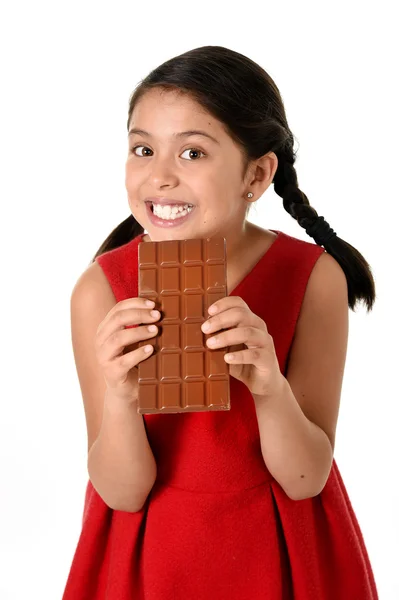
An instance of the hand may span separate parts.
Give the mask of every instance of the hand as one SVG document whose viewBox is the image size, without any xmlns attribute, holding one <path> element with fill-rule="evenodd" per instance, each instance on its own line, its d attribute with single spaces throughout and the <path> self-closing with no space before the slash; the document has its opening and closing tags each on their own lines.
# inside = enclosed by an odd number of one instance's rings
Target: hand
<svg viewBox="0 0 399 600">
<path fill-rule="evenodd" d="M 233 358 L 229 359 L 229 354 L 224 355 L 225 360 L 230 365 L 229 374 L 245 384 L 253 395 L 270 396 L 280 391 L 284 377 L 281 372 L 275 351 L 273 339 L 268 332 L 265 322 L 250 310 L 247 304 L 238 296 L 228 296 L 219 300 L 209 307 L 208 311 L 212 316 L 202 324 L 201 329 L 206 334 L 215 333 L 223 329 L 229 329 L 218 334 L 216 344 L 211 344 L 211 338 L 207 340 L 207 346 L 212 349 L 232 346 L 231 351 Z M 248 349 L 240 350 L 243 344 Z M 206 330 L 207 324 L 211 326 Z"/>
<path fill-rule="evenodd" d="M 137 364 L 152 355 L 154 345 L 150 344 L 150 351 L 146 352 L 144 347 L 138 347 L 138 342 L 156 336 L 158 331 L 157 325 L 153 331 L 149 331 L 147 326 L 136 327 L 136 325 L 144 323 L 151 324 L 160 319 L 159 310 L 154 317 L 151 312 L 155 306 L 154 302 L 148 301 L 144 298 L 129 298 L 118 303 L 110 310 L 98 327 L 95 339 L 95 347 L 97 360 L 102 368 L 107 387 L 112 393 L 113 397 L 120 397 L 130 403 L 137 401 L 138 395 L 138 373 Z M 133 329 L 128 327 L 133 325 Z"/>
</svg>

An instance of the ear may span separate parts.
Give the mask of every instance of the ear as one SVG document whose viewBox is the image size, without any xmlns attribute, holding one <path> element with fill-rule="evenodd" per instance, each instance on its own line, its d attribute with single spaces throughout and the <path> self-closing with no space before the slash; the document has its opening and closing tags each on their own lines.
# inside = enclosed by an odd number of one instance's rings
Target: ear
<svg viewBox="0 0 399 600">
<path fill-rule="evenodd" d="M 274 152 L 269 152 L 252 163 L 250 170 L 250 175 L 246 189 L 254 194 L 253 199 L 246 201 L 252 202 L 258 199 L 265 192 L 272 182 L 278 166 L 278 158 Z"/>
</svg>

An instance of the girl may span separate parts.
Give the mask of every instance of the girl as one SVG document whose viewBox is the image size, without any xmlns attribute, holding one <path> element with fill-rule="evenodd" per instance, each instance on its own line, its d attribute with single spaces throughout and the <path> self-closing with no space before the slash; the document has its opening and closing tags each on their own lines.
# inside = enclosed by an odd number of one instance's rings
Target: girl
<svg viewBox="0 0 399 600">
<path fill-rule="evenodd" d="M 128 154 L 125 180 L 131 215 L 110 234 L 73 290 L 71 301 L 72 341 L 85 410 L 88 435 L 88 481 L 81 533 L 63 596 L 63 600 L 375 600 L 377 591 L 363 537 L 333 455 L 348 336 L 348 310 L 362 300 L 370 311 L 375 300 L 374 281 L 366 260 L 356 249 L 337 235 L 311 205 L 297 183 L 293 135 L 288 126 L 282 99 L 274 82 L 262 68 L 244 56 L 223 47 L 198 48 L 165 62 L 140 83 L 130 100 L 128 119 Z M 209 237 L 218 235 L 227 238 L 227 297 L 214 303 L 201 329 L 215 335 L 211 348 L 233 348 L 224 358 L 229 363 L 231 408 L 228 412 L 138 415 L 137 410 L 137 366 L 150 355 L 137 343 L 157 335 L 160 313 L 138 296 L 137 263 L 139 242 Z M 249 208 L 272 184 L 284 207 L 316 243 L 302 241 L 279 231 L 264 229 L 245 220 Z"/>
</svg>

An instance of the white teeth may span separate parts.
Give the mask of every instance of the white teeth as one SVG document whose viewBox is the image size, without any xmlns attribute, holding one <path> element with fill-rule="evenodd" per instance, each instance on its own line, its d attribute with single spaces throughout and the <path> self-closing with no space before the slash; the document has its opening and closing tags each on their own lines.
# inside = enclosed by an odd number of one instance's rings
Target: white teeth
<svg viewBox="0 0 399 600">
<path fill-rule="evenodd" d="M 174 220 L 182 217 L 189 213 L 193 209 L 193 205 L 189 204 L 183 205 L 163 205 L 153 204 L 153 211 L 155 215 L 163 219 L 170 220 Z"/>
</svg>

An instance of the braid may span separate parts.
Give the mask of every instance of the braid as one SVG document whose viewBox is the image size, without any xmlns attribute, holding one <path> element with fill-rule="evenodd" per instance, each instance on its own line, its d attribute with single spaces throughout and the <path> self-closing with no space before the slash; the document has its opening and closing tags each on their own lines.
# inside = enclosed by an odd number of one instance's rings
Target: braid
<svg viewBox="0 0 399 600">
<path fill-rule="evenodd" d="M 294 167 L 295 155 L 293 151 L 289 158 L 286 151 L 283 156 L 278 156 L 279 163 L 273 180 L 275 192 L 282 197 L 284 208 L 315 241 L 319 245 L 324 246 L 326 251 L 334 257 L 340 265 L 346 276 L 348 287 L 348 305 L 353 311 L 357 300 L 363 299 L 369 312 L 372 308 L 375 298 L 375 286 L 370 267 L 364 257 L 351 245 L 337 236 L 335 232 L 310 204 L 308 198 L 304 192 L 299 189 L 296 171 Z"/>
<path fill-rule="evenodd" d="M 335 232 L 325 220 L 324 217 L 318 215 L 317 211 L 310 205 L 308 198 L 304 192 L 298 188 L 296 171 L 292 163 L 284 162 L 282 165 L 284 172 L 284 177 L 281 181 L 281 171 L 279 177 L 274 179 L 275 190 L 283 199 L 283 205 L 285 209 L 299 224 L 306 232 L 310 236 L 315 240 L 317 244 L 325 247 L 327 251 L 333 250 L 332 242 L 337 236 Z"/>
</svg>

